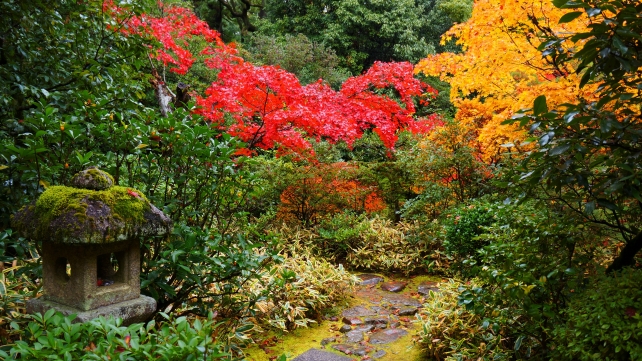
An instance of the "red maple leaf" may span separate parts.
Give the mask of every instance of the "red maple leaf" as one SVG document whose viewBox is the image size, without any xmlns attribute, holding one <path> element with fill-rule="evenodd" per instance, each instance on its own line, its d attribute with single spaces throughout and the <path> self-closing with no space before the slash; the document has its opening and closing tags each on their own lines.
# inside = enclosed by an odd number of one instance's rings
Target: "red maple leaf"
<svg viewBox="0 0 642 361">
<path fill-rule="evenodd" d="M 133 190 L 128 188 L 127 191 L 127 193 L 131 196 L 136 198 L 140 198 L 140 195 L 136 192 Z"/>
</svg>

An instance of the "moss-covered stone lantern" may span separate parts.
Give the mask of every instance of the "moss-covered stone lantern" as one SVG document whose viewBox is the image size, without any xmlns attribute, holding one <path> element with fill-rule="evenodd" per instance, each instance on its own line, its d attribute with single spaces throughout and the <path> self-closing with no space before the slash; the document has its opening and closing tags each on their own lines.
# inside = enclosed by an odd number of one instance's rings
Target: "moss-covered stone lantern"
<svg viewBox="0 0 642 361">
<path fill-rule="evenodd" d="M 52 308 L 65 314 L 76 313 L 78 321 L 85 322 L 96 317 L 112 315 L 123 319 L 125 324 L 143 321 L 157 308 L 155 300 L 140 294 L 140 237 L 161 236 L 169 233 L 172 228 L 172 221 L 149 202 L 141 192 L 127 187 L 114 186 L 114 179 L 107 173 L 94 167 L 75 174 L 71 182 L 73 187 L 51 186 L 32 204 L 22 208 L 12 219 L 12 227 L 26 238 L 42 242 L 43 283 L 44 295 L 27 303 L 27 312 L 44 312 Z"/>
</svg>

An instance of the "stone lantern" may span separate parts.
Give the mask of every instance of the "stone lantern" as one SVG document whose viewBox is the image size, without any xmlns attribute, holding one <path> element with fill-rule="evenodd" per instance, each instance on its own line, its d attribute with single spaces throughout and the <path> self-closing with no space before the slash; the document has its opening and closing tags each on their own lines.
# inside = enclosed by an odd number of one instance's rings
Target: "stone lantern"
<svg viewBox="0 0 642 361">
<path fill-rule="evenodd" d="M 127 324 L 144 321 L 157 307 L 154 299 L 140 294 L 140 237 L 161 236 L 169 233 L 172 228 L 172 221 L 146 199 L 141 192 L 127 187 L 113 186 L 114 180 L 108 173 L 93 167 L 74 175 L 71 183 L 73 187 L 51 186 L 32 204 L 22 208 L 12 219 L 13 228 L 27 238 L 42 242 L 43 286 L 45 295 L 27 302 L 27 311 L 31 313 L 54 309 L 66 315 L 75 313 L 78 321 L 83 322 L 102 316 L 120 317 Z"/>
</svg>

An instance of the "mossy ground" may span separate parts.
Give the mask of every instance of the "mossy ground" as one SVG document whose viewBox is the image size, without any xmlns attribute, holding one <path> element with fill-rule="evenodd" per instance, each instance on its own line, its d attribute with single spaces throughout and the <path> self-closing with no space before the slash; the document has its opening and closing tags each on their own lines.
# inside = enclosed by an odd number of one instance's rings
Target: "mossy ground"
<svg viewBox="0 0 642 361">
<path fill-rule="evenodd" d="M 322 340 L 326 338 L 341 336 L 337 330 L 343 325 L 340 315 L 338 321 L 324 321 L 312 327 L 297 329 L 288 333 L 270 333 L 259 342 L 266 341 L 263 345 L 256 344 L 246 350 L 246 361 L 269 361 L 285 353 L 288 361 L 312 348 L 320 349 Z M 425 360 L 426 356 L 422 351 L 419 344 L 415 343 L 417 331 L 422 327 L 414 321 L 408 329 L 409 334 L 392 343 L 385 345 L 377 345 L 376 349 L 386 350 L 386 355 L 378 360 L 383 361 L 397 361 L 401 359 L 405 361 L 416 361 Z M 430 276 L 419 276 L 407 278 L 394 276 L 388 276 L 385 280 L 403 280 L 409 282 L 404 294 L 411 294 L 416 291 L 418 285 L 427 281 L 442 281 L 440 277 Z M 338 316 L 343 309 L 360 304 L 370 305 L 369 299 L 354 294 L 344 305 L 337 305 L 333 310 Z M 341 354 L 328 346 L 324 350 Z M 362 358 L 354 356 L 355 361 Z"/>
</svg>

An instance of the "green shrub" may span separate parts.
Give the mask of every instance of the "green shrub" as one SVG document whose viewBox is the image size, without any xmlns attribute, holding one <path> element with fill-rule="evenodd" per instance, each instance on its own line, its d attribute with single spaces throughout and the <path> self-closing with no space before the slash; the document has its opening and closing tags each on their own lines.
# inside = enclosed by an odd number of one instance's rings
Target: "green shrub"
<svg viewBox="0 0 642 361">
<path fill-rule="evenodd" d="M 274 250 L 275 244 L 266 236 L 254 236 L 241 233 L 235 234 L 221 234 L 216 230 L 204 230 L 182 224 L 176 224 L 172 236 L 155 246 L 152 242 L 143 244 L 141 283 L 142 292 L 156 299 L 159 311 L 205 316 L 212 310 L 217 310 L 219 316 L 227 319 L 226 328 L 235 329 L 243 319 L 251 315 L 251 305 L 258 298 L 248 298 L 243 288 L 247 283 L 261 278 L 280 259 Z"/>
<path fill-rule="evenodd" d="M 573 299 L 564 313 L 567 319 L 566 323 L 553 331 L 555 346 L 553 350 L 553 358 L 557 360 L 642 360 L 642 287 L 642 270 L 626 269 L 610 276 L 604 276 L 596 277 L 587 289 L 574 295 Z"/>
<path fill-rule="evenodd" d="M 20 337 L 21 328 L 25 323 L 26 301 L 31 298 L 36 296 L 40 290 L 40 286 L 35 283 L 19 266 L 4 269 L 0 275 L 0 345 L 10 344 L 15 339 Z"/>
<path fill-rule="evenodd" d="M 418 336 L 422 348 L 427 352 L 429 357 L 439 360 L 457 361 L 462 360 L 509 360 L 512 353 L 504 344 L 502 334 L 496 330 L 489 328 L 487 323 L 482 322 L 480 317 L 458 305 L 458 300 L 463 284 L 455 280 L 439 284 L 439 292 L 430 292 L 417 318 L 421 326 Z"/>
<path fill-rule="evenodd" d="M 28 242 L 27 240 L 13 233 L 12 229 L 6 229 L 0 232 L 0 270 L 9 265 L 17 265 L 19 260 L 30 259 L 36 257 L 37 253 L 33 243 Z"/>
<path fill-rule="evenodd" d="M 556 212 L 549 209 L 550 204 L 530 202 L 518 206 L 510 204 L 493 206 L 496 219 L 490 226 L 484 227 L 478 238 L 489 244 L 477 251 L 476 259 L 469 258 L 466 262 L 468 275 L 474 275 L 475 285 L 467 286 L 462 289 L 458 301 L 459 306 L 478 316 L 481 324 L 493 330 L 494 334 L 501 334 L 503 347 L 519 359 L 547 360 L 552 347 L 551 330 L 558 324 L 564 321 L 563 311 L 570 297 L 584 285 L 586 276 L 595 273 L 598 266 L 596 257 L 600 254 L 600 249 L 595 247 L 604 230 L 599 227 L 591 227 L 580 218 L 574 217 L 573 213 Z"/>
<path fill-rule="evenodd" d="M 347 212 L 343 212 L 325 220 L 315 229 L 306 229 L 283 227 L 276 232 L 288 243 L 300 242 L 315 255 L 330 260 L 336 264 L 342 264 L 350 269 L 386 272 L 397 272 L 408 274 L 430 269 L 434 270 L 442 267 L 447 264 L 438 250 L 431 231 L 425 231 L 417 222 L 410 223 L 402 222 L 394 225 L 390 220 L 376 216 L 370 219 L 365 216 Z"/>
<path fill-rule="evenodd" d="M 326 258 L 332 259 L 338 261 L 342 261 L 348 258 L 348 256 L 355 248 L 360 247 L 363 242 L 363 236 L 368 229 L 367 218 L 364 214 L 360 215 L 352 212 L 343 212 L 323 220 L 316 230 L 318 234 L 318 248 Z"/>
<path fill-rule="evenodd" d="M 284 262 L 276 266 L 268 273 L 263 274 L 262 278 L 251 283 L 249 288 L 250 292 L 265 296 L 256 305 L 254 321 L 261 328 L 275 328 L 283 331 L 287 331 L 299 327 L 306 327 L 322 318 L 323 312 L 345 299 L 353 288 L 357 281 L 355 277 L 345 270 L 341 265 L 336 266 L 323 259 L 313 256 L 300 242 L 292 242 L 283 247 L 282 253 Z"/>
<path fill-rule="evenodd" d="M 204 320 L 197 319 L 189 320 L 185 317 L 174 318 L 164 315 L 166 319 L 158 324 L 153 321 L 147 324 L 133 324 L 127 327 L 121 325 L 121 319 L 101 318 L 84 323 L 72 323 L 75 316 L 65 317 L 51 310 L 43 314 L 38 314 L 27 316 L 31 320 L 23 331 L 22 340 L 16 341 L 8 351 L 0 350 L 0 360 L 14 359 L 39 361 L 44 359 L 67 360 L 155 360 L 217 360 L 229 357 L 223 351 L 224 347 L 213 338 L 218 326 L 212 317 Z"/>
<path fill-rule="evenodd" d="M 462 206 L 454 210 L 450 215 L 445 227 L 446 231 L 444 246 L 447 254 L 455 259 L 460 267 L 462 266 L 461 262 L 470 257 L 474 259 L 479 259 L 478 253 L 482 248 L 488 244 L 487 240 L 479 236 L 485 232 L 484 227 L 490 226 L 495 220 L 495 215 L 497 208 L 495 205 L 484 200 L 479 200 L 466 206 Z"/>
<path fill-rule="evenodd" d="M 26 300 L 35 297 L 41 292 L 41 286 L 36 280 L 41 278 L 41 265 L 36 258 L 37 254 L 34 245 L 24 239 L 13 234 L 10 228 L 0 233 L 0 345 L 10 344 L 13 339 L 19 338 L 21 325 L 26 324 L 24 316 L 26 308 Z"/>
</svg>

